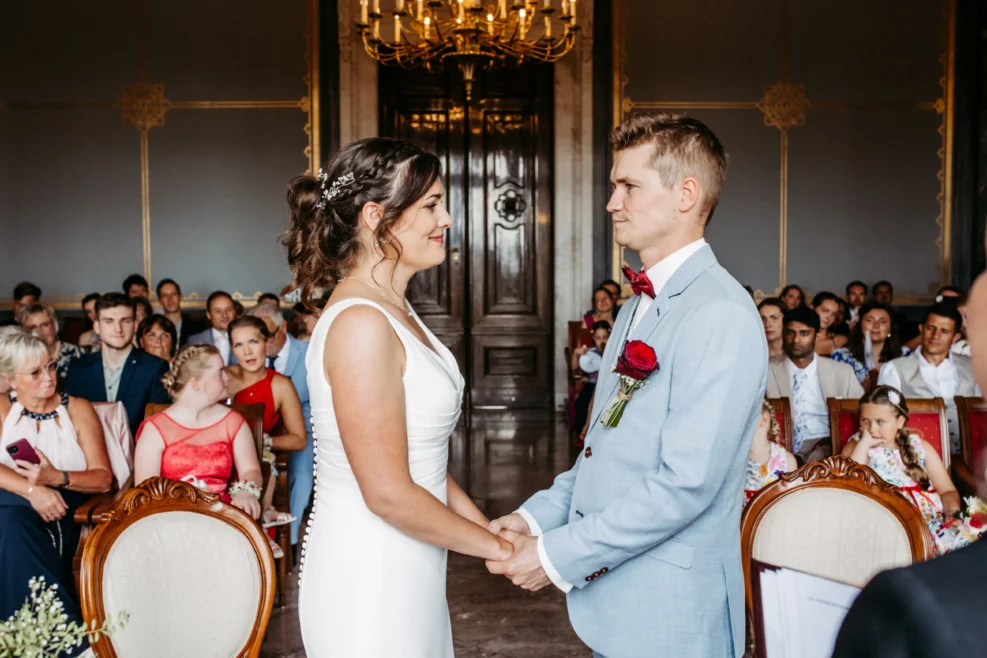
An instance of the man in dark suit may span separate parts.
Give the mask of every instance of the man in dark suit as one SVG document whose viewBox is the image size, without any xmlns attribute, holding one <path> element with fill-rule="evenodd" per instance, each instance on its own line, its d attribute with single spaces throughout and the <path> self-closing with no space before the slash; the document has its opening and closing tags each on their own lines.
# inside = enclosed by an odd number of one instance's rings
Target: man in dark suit
<svg viewBox="0 0 987 658">
<path fill-rule="evenodd" d="M 236 359 L 231 348 L 230 341 L 227 331 L 230 323 L 237 317 L 235 303 L 231 295 L 224 291 L 215 291 L 209 295 L 206 304 L 206 316 L 211 327 L 189 337 L 188 345 L 207 344 L 215 346 L 220 352 L 226 365 L 236 364 Z"/>
<path fill-rule="evenodd" d="M 159 282 L 156 289 L 158 300 L 164 314 L 175 326 L 178 336 L 178 347 L 185 346 L 188 342 L 190 336 L 200 333 L 206 329 L 205 325 L 182 312 L 181 308 L 183 297 L 180 286 L 173 279 L 167 278 Z"/>
<path fill-rule="evenodd" d="M 972 545 L 931 561 L 881 573 L 871 581 L 855 601 L 843 623 L 835 647 L 834 658 L 922 658 L 987 656 L 987 644 L 983 624 L 987 601 L 987 540 L 981 540 Z M 987 275 L 981 274 L 971 290 L 967 307 L 967 331 L 975 377 L 983 390 L 987 383 Z M 980 455 L 974 472 L 984 479 L 987 455 Z M 980 481 L 980 497 L 987 497 L 987 483 Z"/>
<path fill-rule="evenodd" d="M 134 436 L 144 416 L 145 406 L 149 403 L 166 403 L 170 401 L 161 380 L 169 368 L 167 362 L 133 347 L 133 340 L 136 329 L 134 309 L 126 295 L 119 293 L 108 293 L 97 302 L 94 329 L 101 339 L 102 351 L 82 356 L 71 364 L 64 388 L 69 395 L 86 399 L 91 402 L 117 401 L 122 402 L 127 412 L 131 432 Z"/>
</svg>

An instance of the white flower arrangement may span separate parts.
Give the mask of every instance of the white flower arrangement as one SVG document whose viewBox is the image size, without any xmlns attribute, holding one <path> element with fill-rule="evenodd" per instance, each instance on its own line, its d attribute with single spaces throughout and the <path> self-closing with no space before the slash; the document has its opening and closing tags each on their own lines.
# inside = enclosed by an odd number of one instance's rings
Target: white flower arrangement
<svg viewBox="0 0 987 658">
<path fill-rule="evenodd" d="M 84 638 L 93 643 L 102 635 L 110 636 L 122 628 L 130 620 L 126 610 L 120 613 L 115 624 L 109 617 L 101 628 L 97 628 L 94 620 L 88 630 L 84 624 L 76 622 L 69 623 L 61 601 L 57 597 L 57 584 L 47 585 L 43 576 L 29 580 L 30 597 L 7 621 L 0 623 L 0 658 L 57 658 L 81 646 Z"/>
</svg>

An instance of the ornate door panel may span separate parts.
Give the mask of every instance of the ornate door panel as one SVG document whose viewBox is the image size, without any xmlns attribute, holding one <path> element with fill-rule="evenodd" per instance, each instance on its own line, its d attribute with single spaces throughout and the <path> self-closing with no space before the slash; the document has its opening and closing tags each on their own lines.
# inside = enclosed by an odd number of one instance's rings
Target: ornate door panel
<svg viewBox="0 0 987 658">
<path fill-rule="evenodd" d="M 408 295 L 428 326 L 454 351 L 470 385 L 472 404 L 477 407 L 551 408 L 552 402 L 551 156 L 552 67 L 537 68 L 494 72 L 478 80 L 473 105 L 464 106 L 458 72 L 439 74 L 380 68 L 382 134 L 405 138 L 430 148 L 442 158 L 448 206 L 454 224 L 449 233 L 449 259 L 440 267 L 416 276 Z"/>
</svg>

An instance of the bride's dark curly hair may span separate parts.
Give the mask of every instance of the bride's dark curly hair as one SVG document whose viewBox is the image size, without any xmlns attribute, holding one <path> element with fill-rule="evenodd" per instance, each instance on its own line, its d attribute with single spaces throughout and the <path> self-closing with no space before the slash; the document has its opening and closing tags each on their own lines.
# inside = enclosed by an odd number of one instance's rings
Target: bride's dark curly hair
<svg viewBox="0 0 987 658">
<path fill-rule="evenodd" d="M 312 175 L 297 176 L 288 183 L 287 199 L 291 214 L 288 228 L 281 238 L 288 251 L 288 262 L 293 274 L 292 282 L 284 288 L 284 294 L 300 288 L 303 303 L 310 303 L 314 289 L 333 286 L 354 263 L 360 252 L 359 217 L 366 203 L 378 203 L 385 211 L 374 233 L 374 239 L 379 244 L 390 243 L 400 253 L 400 247 L 392 238 L 391 227 L 403 212 L 424 196 L 440 175 L 441 167 L 437 156 L 417 146 L 401 140 L 386 138 L 369 138 L 352 143 L 335 155 L 327 165 L 325 182 Z M 332 198 L 321 202 L 325 191 L 333 189 L 334 182 L 336 191 Z"/>
</svg>

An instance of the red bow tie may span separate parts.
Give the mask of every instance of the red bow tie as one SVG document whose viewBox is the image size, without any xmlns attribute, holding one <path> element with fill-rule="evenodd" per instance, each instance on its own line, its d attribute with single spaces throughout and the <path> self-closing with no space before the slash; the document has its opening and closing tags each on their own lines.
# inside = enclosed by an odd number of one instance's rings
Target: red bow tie
<svg viewBox="0 0 987 658">
<path fill-rule="evenodd" d="M 652 283 L 649 278 L 646 271 L 643 270 L 638 273 L 633 272 L 627 265 L 623 265 L 623 273 L 630 283 L 632 290 L 635 295 L 645 294 L 654 299 L 655 293 Z"/>
</svg>

